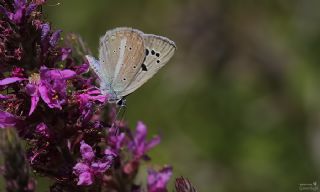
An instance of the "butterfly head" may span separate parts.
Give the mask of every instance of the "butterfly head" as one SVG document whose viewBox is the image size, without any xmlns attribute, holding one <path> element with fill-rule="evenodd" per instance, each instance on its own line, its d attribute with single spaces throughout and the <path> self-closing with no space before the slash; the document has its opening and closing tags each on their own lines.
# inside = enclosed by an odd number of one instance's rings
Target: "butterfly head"
<svg viewBox="0 0 320 192">
<path fill-rule="evenodd" d="M 122 98 L 118 98 L 117 95 L 111 94 L 109 94 L 108 102 L 111 103 L 117 103 L 119 99 L 120 100 Z"/>
<path fill-rule="evenodd" d="M 126 106 L 126 101 L 125 97 L 119 97 L 114 93 L 109 93 L 109 95 L 108 102 L 111 103 L 115 103 L 119 106 L 122 107 Z"/>
</svg>

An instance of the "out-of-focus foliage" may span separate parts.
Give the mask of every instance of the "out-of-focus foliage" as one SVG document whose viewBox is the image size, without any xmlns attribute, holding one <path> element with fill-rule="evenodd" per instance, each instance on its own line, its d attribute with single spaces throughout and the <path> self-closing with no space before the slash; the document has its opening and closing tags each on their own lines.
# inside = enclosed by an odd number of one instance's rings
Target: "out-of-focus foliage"
<svg viewBox="0 0 320 192">
<path fill-rule="evenodd" d="M 69 32 L 79 33 L 97 56 L 98 38 L 107 30 L 119 26 L 128 26 L 137 28 L 147 33 L 154 33 L 169 37 L 177 43 L 178 50 L 174 59 L 151 80 L 140 89 L 128 97 L 128 108 L 125 118 L 130 122 L 135 122 L 141 118 L 156 132 L 162 132 L 163 142 L 160 148 L 153 151 L 151 155 L 155 163 L 172 163 L 176 176 L 187 176 L 201 192 L 226 191 L 297 191 L 300 183 L 311 183 L 319 178 L 320 146 L 319 118 L 320 106 L 319 68 L 318 64 L 320 48 L 320 14 L 318 10 L 320 2 L 316 0 L 264 0 L 260 1 L 246 0 L 157 0 L 153 1 L 141 0 L 105 0 L 83 1 L 74 0 L 60 1 L 60 6 L 54 6 L 58 1 L 51 0 L 51 6 L 45 7 L 48 19 L 57 27 Z"/>
</svg>

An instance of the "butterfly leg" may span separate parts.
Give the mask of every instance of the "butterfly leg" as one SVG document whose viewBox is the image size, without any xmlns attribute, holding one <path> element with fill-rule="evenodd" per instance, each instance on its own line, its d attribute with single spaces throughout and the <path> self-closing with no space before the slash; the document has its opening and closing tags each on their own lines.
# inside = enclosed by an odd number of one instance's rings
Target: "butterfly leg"
<svg viewBox="0 0 320 192">
<path fill-rule="evenodd" d="M 117 106 L 116 108 L 118 108 L 118 111 L 116 115 L 114 121 L 113 119 L 112 125 L 111 127 L 114 133 L 114 135 L 118 135 L 120 131 L 118 127 L 116 122 L 117 122 L 119 119 L 121 123 L 124 119 L 126 112 L 126 99 L 124 97 L 122 98 L 116 102 Z"/>
</svg>

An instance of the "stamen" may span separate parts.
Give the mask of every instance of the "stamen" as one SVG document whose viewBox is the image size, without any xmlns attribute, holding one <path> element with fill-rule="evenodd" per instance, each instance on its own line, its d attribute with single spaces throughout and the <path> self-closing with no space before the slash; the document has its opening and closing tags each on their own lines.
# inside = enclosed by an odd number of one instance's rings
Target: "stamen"
<svg viewBox="0 0 320 192">
<path fill-rule="evenodd" d="M 40 75 L 38 73 L 34 73 L 30 75 L 32 76 L 29 77 L 29 82 L 33 84 L 38 84 L 40 81 Z"/>
</svg>

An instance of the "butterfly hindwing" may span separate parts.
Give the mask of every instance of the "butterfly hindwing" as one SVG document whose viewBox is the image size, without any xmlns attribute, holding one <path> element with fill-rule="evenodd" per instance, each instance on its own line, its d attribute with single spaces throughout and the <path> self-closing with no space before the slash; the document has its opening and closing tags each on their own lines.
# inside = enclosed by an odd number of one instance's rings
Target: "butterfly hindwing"
<svg viewBox="0 0 320 192">
<path fill-rule="evenodd" d="M 106 33 L 100 40 L 100 46 L 99 55 L 101 66 L 102 73 L 105 73 L 108 78 L 106 80 L 110 85 L 112 91 L 116 93 L 123 92 L 130 82 L 132 82 L 139 70 L 142 62 L 143 62 L 145 53 L 143 33 L 137 30 L 129 28 L 117 28 L 106 32 Z"/>
<path fill-rule="evenodd" d="M 142 64 L 140 69 L 133 80 L 132 81 L 124 91 L 119 93 L 120 96 L 125 96 L 131 93 L 137 89 L 141 86 L 148 80 L 156 74 L 160 68 L 162 68 L 171 58 L 174 54 L 176 48 L 175 43 L 167 38 L 150 34 L 144 34 L 145 55 L 146 55 L 143 63 Z"/>
</svg>

